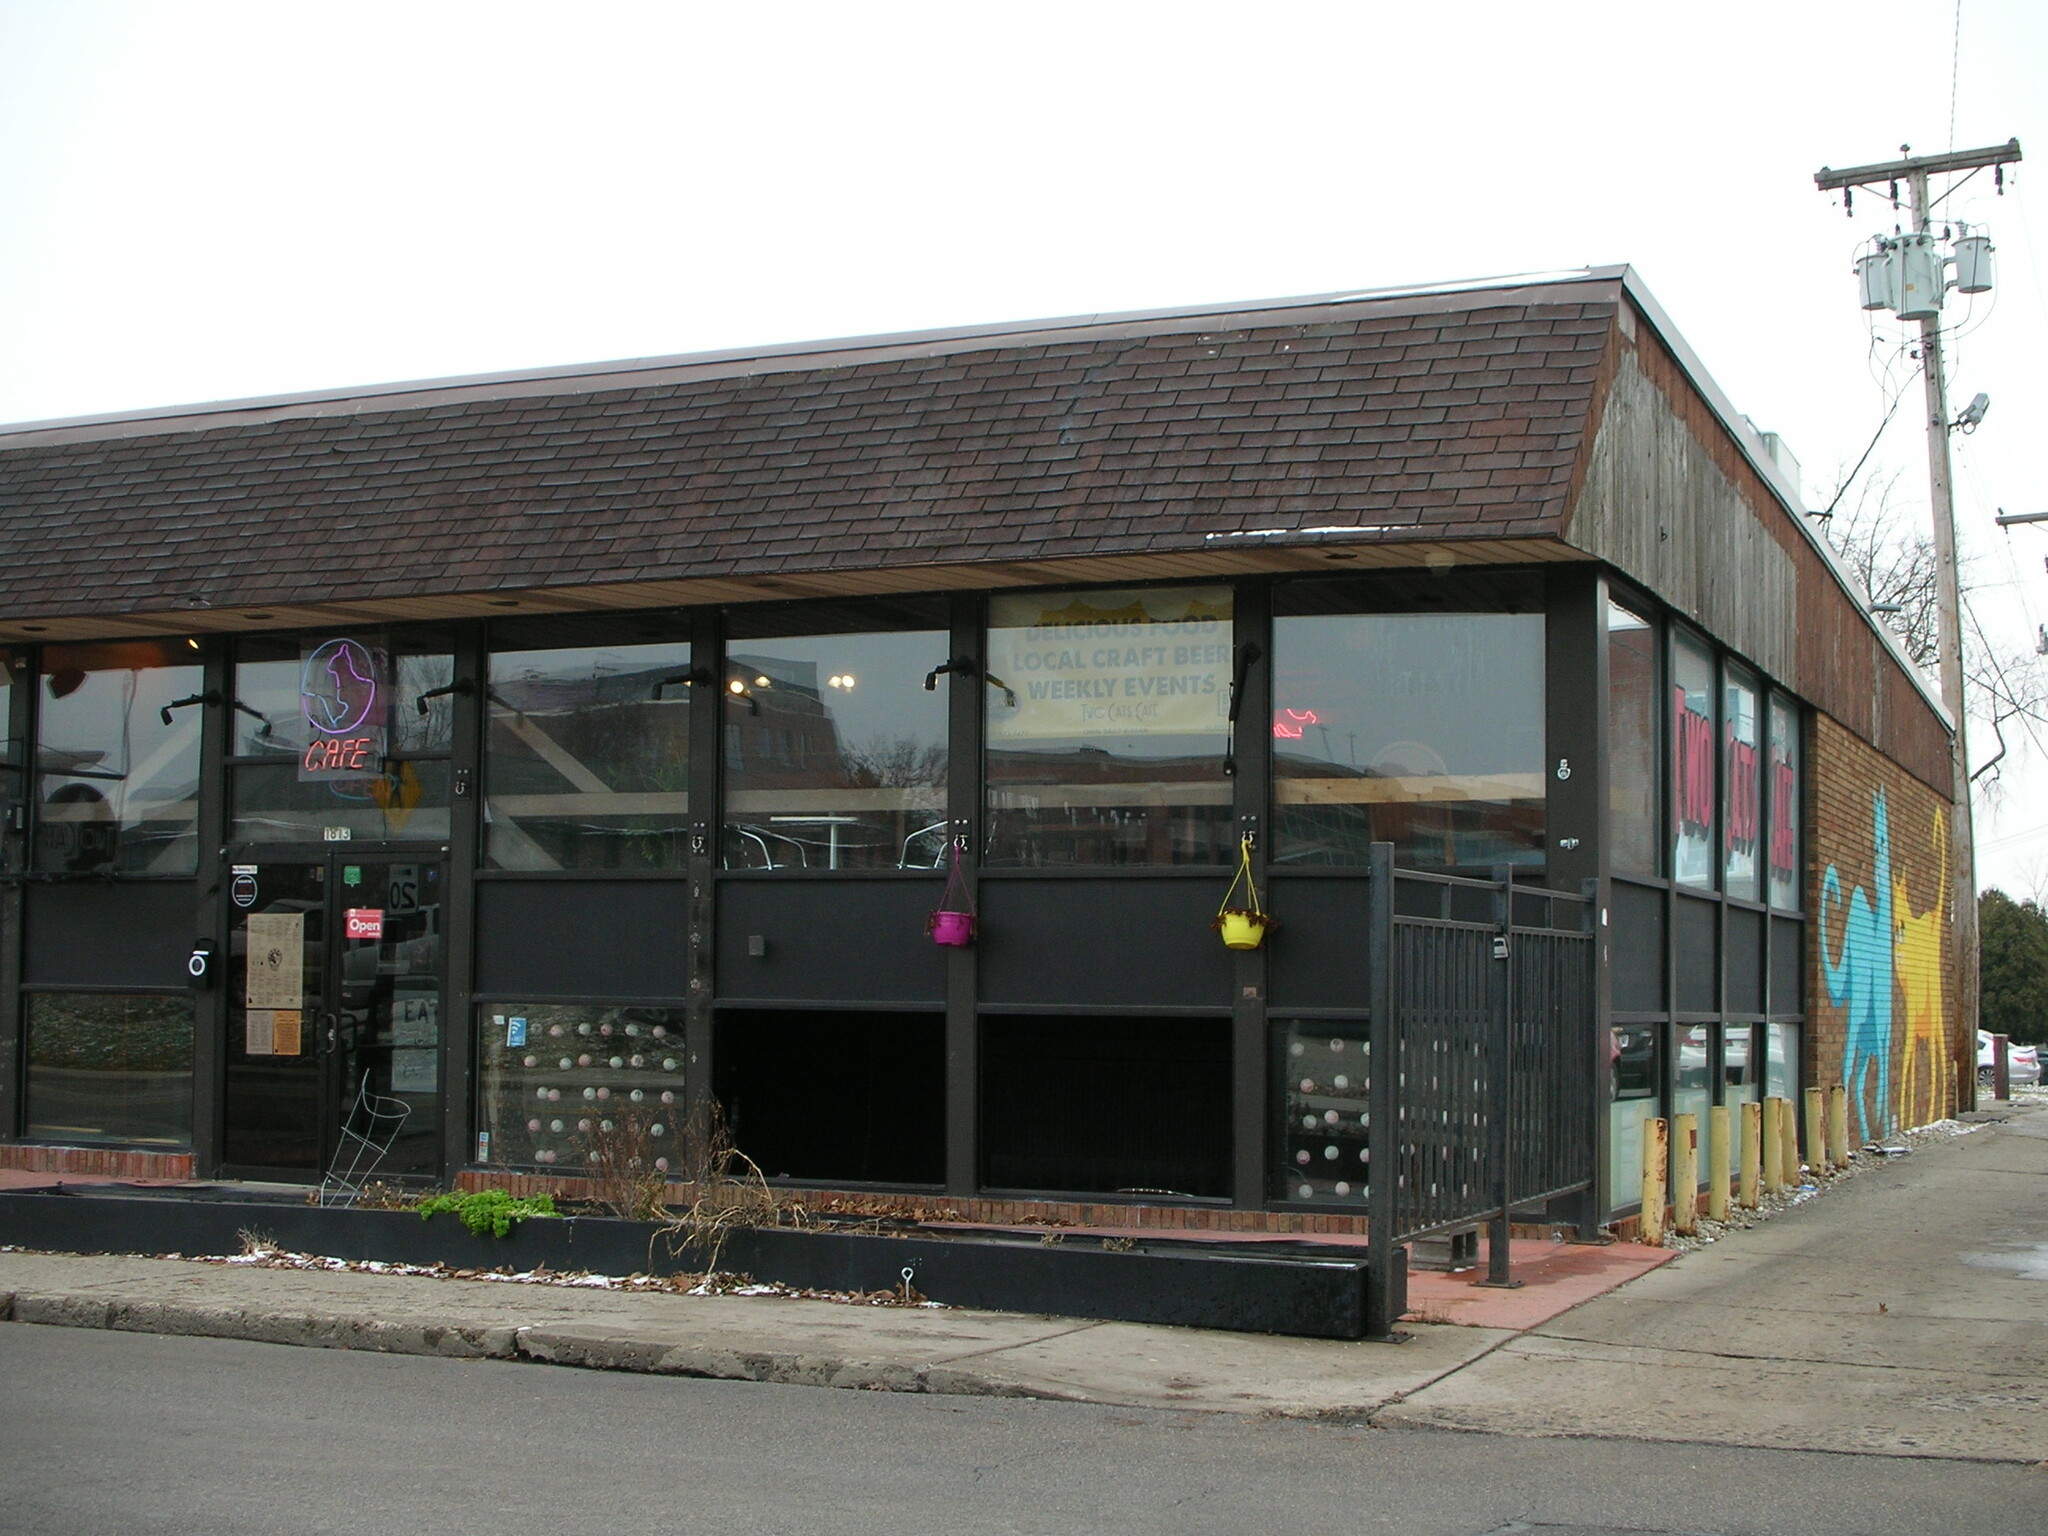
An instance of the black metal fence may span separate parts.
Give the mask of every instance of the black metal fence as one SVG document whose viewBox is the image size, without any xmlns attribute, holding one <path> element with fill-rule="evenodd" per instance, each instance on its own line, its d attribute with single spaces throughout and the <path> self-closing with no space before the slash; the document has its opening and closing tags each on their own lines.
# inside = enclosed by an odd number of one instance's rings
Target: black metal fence
<svg viewBox="0 0 2048 1536">
<path fill-rule="evenodd" d="M 1505 866 L 1484 880 L 1393 869 L 1391 844 L 1372 847 L 1370 931 L 1372 989 L 1369 1213 L 1375 1287 L 1387 1286 L 1376 1312 L 1389 1328 L 1399 1309 L 1397 1243 L 1490 1222 L 1490 1282 L 1506 1284 L 1509 1213 L 1591 1187 L 1595 1168 L 1594 895 L 1517 887 Z"/>
</svg>

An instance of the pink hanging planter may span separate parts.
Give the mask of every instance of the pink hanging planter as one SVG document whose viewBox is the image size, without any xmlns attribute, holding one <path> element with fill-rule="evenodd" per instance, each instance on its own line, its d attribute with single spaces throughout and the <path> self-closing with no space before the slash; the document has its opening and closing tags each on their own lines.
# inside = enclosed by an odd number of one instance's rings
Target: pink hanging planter
<svg viewBox="0 0 2048 1536">
<path fill-rule="evenodd" d="M 927 930 L 934 943 L 943 947 L 966 947 L 972 945 L 976 936 L 977 922 L 960 861 L 960 847 L 957 841 L 952 843 L 950 869 L 939 907 L 928 915 Z"/>
</svg>

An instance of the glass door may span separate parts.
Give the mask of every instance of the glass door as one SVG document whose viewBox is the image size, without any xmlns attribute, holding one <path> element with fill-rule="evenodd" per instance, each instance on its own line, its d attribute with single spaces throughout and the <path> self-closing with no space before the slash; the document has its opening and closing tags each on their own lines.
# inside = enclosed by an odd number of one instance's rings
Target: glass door
<svg viewBox="0 0 2048 1536">
<path fill-rule="evenodd" d="M 380 1177 L 438 1175 L 441 1107 L 439 1076 L 444 967 L 441 915 L 445 868 L 439 859 L 388 853 L 294 853 L 270 848 L 234 855 L 223 880 L 231 911 L 227 989 L 227 1058 L 224 1103 L 224 1162 L 231 1174 L 314 1181 L 333 1168 L 347 1130 L 373 1134 L 383 1150 L 374 1170 Z"/>
</svg>

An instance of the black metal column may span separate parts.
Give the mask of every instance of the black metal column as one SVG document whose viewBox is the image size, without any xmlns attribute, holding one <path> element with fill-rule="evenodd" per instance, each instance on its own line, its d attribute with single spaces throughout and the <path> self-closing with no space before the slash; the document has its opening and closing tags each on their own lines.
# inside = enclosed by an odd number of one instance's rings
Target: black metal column
<svg viewBox="0 0 2048 1536">
<path fill-rule="evenodd" d="M 716 898 L 715 874 L 720 862 L 722 789 L 721 777 L 727 714 L 722 614 L 707 607 L 691 614 L 691 699 L 688 773 L 690 824 L 687 870 L 686 932 L 682 937 L 688 949 L 685 1013 L 686 1074 L 685 1093 L 693 1126 L 706 1126 L 713 1106 L 713 1017 Z"/>
<path fill-rule="evenodd" d="M 1498 864 L 1491 872 L 1496 888 L 1492 899 L 1495 930 L 1492 948 L 1491 1026 L 1488 1041 L 1488 1158 L 1491 1176 L 1490 1200 L 1495 1208 L 1488 1225 L 1488 1274 L 1479 1284 L 1496 1288 L 1511 1288 L 1520 1285 L 1510 1275 L 1511 1225 L 1509 1159 L 1513 1141 L 1510 1121 L 1513 1101 L 1511 1032 L 1515 1006 L 1513 953 L 1514 901 L 1512 866 Z"/>
<path fill-rule="evenodd" d="M 228 962 L 227 916 L 223 897 L 227 828 L 227 758 L 235 721 L 233 682 L 226 638 L 216 638 L 204 648 L 202 694 L 223 702 L 202 707 L 196 834 L 196 879 L 193 924 L 194 939 L 210 943 L 214 954 L 212 985 L 194 995 L 193 1081 L 191 1138 L 195 1173 L 209 1173 L 220 1165 L 223 1145 L 227 991 L 239 982 Z"/>
<path fill-rule="evenodd" d="M 19 1137 L 25 1112 L 20 988 L 23 964 L 23 876 L 30 856 L 31 807 L 35 803 L 31 704 L 40 678 L 30 650 L 20 649 L 7 656 L 4 663 L 9 669 L 10 709 L 0 717 L 0 739 L 13 743 L 15 772 L 11 779 L 0 777 L 0 874 L 9 877 L 0 881 L 0 1138 Z"/>
<path fill-rule="evenodd" d="M 985 604 L 980 594 L 959 594 L 951 601 L 949 657 L 971 661 L 973 667 L 948 674 L 948 816 L 971 902 L 979 911 L 978 869 L 983 850 L 982 747 L 987 687 L 981 674 Z M 969 1198 L 979 1189 L 979 1152 L 978 949 L 973 945 L 949 950 L 947 959 L 945 1043 L 945 1189 L 950 1197 Z"/>
<path fill-rule="evenodd" d="M 1253 878 L 1263 889 L 1269 856 L 1271 759 L 1271 608 L 1269 587 L 1262 581 L 1243 581 L 1236 590 L 1231 756 L 1234 769 L 1233 801 L 1239 836 L 1251 836 Z M 1269 1069 L 1266 951 L 1263 947 L 1234 954 L 1232 1043 L 1233 1199 L 1240 1208 L 1259 1208 L 1270 1188 Z"/>
<path fill-rule="evenodd" d="M 1575 1202 L 1578 1237 L 1596 1240 L 1605 1217 L 1609 1172 L 1606 1108 L 1611 1098 L 1611 987 L 1608 967 L 1610 844 L 1607 829 L 1610 783 L 1608 698 L 1610 689 L 1606 621 L 1609 594 L 1605 575 L 1597 566 L 1557 566 L 1546 573 L 1546 821 L 1549 840 L 1546 883 L 1555 890 L 1581 890 L 1587 881 L 1597 882 L 1593 1026 L 1586 1044 L 1592 1060 L 1591 1091 L 1592 1183 Z"/>
<path fill-rule="evenodd" d="M 457 632 L 454 657 L 451 746 L 452 802 L 442 893 L 442 933 L 445 1011 L 441 1032 L 440 1067 L 443 1174 L 445 1178 L 479 1158 L 475 1145 L 473 1088 L 478 1034 L 473 1005 L 477 870 L 481 861 L 481 760 L 488 716 L 488 654 L 483 626 L 465 623 Z"/>
<path fill-rule="evenodd" d="M 1398 1023 L 1394 1016 L 1393 964 L 1394 958 L 1393 844 L 1375 841 L 1369 847 L 1368 964 L 1370 1075 L 1368 1090 L 1368 1265 L 1365 1327 L 1367 1338 L 1388 1342 L 1398 1337 L 1396 1325 L 1406 1306 L 1406 1253 L 1397 1240 L 1396 1186 L 1400 1144 L 1398 1121 Z"/>
</svg>

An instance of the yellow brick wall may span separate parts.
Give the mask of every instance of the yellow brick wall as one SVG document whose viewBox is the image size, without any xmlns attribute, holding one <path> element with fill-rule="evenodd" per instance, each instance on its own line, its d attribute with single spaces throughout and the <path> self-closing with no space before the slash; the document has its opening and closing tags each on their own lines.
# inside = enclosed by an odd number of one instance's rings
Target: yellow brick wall
<svg viewBox="0 0 2048 1536">
<path fill-rule="evenodd" d="M 1825 715 L 1815 715 L 1808 765 L 1808 941 L 1811 954 L 1805 1050 L 1808 1084 L 1848 1084 L 1851 1138 L 1869 1139 L 1955 1113 L 1962 1074 L 1974 1072 L 1974 1042 L 1962 1040 L 1953 925 L 1956 904 L 1949 874 L 1950 802 Z"/>
</svg>

